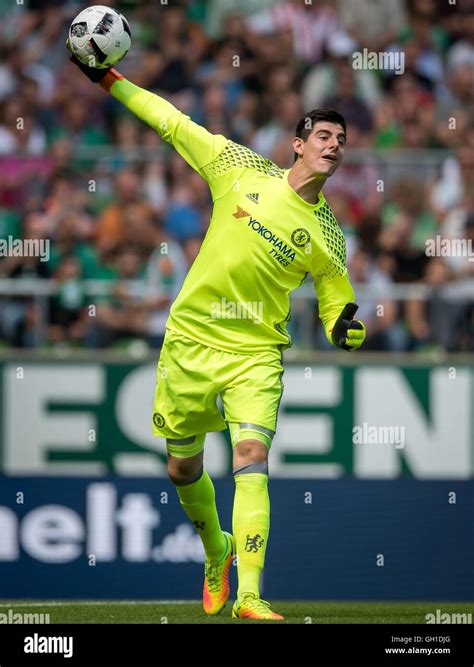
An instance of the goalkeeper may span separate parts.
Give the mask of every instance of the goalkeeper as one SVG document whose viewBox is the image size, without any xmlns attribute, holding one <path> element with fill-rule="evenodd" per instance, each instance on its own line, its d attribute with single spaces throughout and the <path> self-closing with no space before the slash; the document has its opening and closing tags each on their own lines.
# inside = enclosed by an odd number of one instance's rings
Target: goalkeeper
<svg viewBox="0 0 474 667">
<path fill-rule="evenodd" d="M 293 168 L 285 170 L 254 152 L 219 135 L 212 135 L 164 99 L 131 83 L 113 68 L 102 70 L 85 67 L 72 57 L 83 72 L 159 133 L 209 184 L 214 204 L 210 225 L 199 252 L 172 307 L 158 364 L 153 419 L 153 433 L 166 439 L 169 478 L 176 487 L 180 503 L 201 537 L 206 555 L 202 606 L 207 614 L 219 614 L 229 596 L 228 572 L 233 559 L 237 554 L 238 590 L 231 617 L 282 620 L 260 596 L 259 583 L 269 535 L 268 455 L 276 429 L 278 409 L 283 391 L 282 351 L 292 344 L 285 327 L 290 317 L 290 294 L 311 274 L 319 304 L 319 315 L 330 343 L 349 351 L 360 347 L 365 337 L 365 326 L 353 318 L 357 308 L 346 268 L 345 239 L 321 191 L 326 179 L 338 169 L 345 151 L 346 125 L 343 117 L 333 110 L 314 109 L 298 122 L 293 143 L 295 158 Z M 203 452 L 206 433 L 225 429 L 228 425 L 232 442 L 235 494 L 231 534 L 221 529 L 212 481 L 203 466 Z M 219 394 L 224 408 L 224 418 L 216 405 Z"/>
</svg>

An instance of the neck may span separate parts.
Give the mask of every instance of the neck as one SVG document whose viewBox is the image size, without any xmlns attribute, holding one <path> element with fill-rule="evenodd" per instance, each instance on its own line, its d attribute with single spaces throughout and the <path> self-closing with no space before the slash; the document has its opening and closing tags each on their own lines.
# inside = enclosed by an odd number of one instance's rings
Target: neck
<svg viewBox="0 0 474 667">
<path fill-rule="evenodd" d="M 290 170 L 288 177 L 288 183 L 292 188 L 302 199 L 310 204 L 316 205 L 319 199 L 319 196 L 327 177 L 325 175 L 321 175 L 310 173 L 301 160 L 298 160 Z"/>
</svg>

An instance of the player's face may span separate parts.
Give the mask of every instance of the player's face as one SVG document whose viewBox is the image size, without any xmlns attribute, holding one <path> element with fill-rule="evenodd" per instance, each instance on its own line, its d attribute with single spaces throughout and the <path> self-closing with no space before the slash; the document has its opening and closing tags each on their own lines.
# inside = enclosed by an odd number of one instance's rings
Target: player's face
<svg viewBox="0 0 474 667">
<path fill-rule="evenodd" d="M 302 143 L 303 153 L 302 157 L 307 167 L 316 175 L 323 175 L 327 177 L 331 176 L 338 168 L 343 158 L 345 150 L 346 136 L 342 127 L 338 124 L 327 122 L 317 122 L 306 142 Z"/>
</svg>

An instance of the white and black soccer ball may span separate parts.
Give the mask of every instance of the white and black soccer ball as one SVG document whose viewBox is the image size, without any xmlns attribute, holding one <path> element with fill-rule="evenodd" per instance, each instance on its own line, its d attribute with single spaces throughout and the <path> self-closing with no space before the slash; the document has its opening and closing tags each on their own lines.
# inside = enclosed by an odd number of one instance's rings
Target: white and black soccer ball
<svg viewBox="0 0 474 667">
<path fill-rule="evenodd" d="M 129 24 L 125 17 L 114 9 L 101 5 L 94 5 L 83 10 L 73 20 L 69 30 L 69 44 L 71 52 L 85 65 L 96 68 L 104 69 L 115 65 L 126 55 L 131 45 L 131 32 Z"/>
</svg>

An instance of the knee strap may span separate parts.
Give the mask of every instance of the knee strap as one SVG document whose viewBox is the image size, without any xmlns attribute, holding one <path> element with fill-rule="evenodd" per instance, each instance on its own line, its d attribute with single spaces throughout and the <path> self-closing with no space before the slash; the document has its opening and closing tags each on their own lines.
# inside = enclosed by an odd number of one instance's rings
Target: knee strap
<svg viewBox="0 0 474 667">
<path fill-rule="evenodd" d="M 206 435 L 205 433 L 182 439 L 166 439 L 166 445 L 168 454 L 177 458 L 190 458 L 197 455 L 204 449 L 204 444 Z"/>
<path fill-rule="evenodd" d="M 268 462 L 255 462 L 233 469 L 233 473 L 234 477 L 238 475 L 248 474 L 255 473 L 259 473 L 264 474 L 268 476 Z"/>
<path fill-rule="evenodd" d="M 245 423 L 228 423 L 232 446 L 234 447 L 243 440 L 250 439 L 254 439 L 260 441 L 269 449 L 271 446 L 273 436 L 275 432 L 267 428 L 255 424 Z"/>
</svg>

